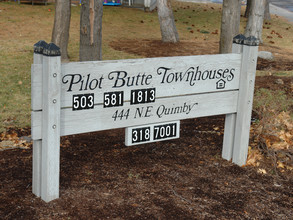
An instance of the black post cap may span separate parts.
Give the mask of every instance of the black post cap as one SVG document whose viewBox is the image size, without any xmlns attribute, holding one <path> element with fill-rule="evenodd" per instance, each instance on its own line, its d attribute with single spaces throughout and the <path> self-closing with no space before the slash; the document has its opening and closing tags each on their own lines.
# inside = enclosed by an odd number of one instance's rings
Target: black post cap
<svg viewBox="0 0 293 220">
<path fill-rule="evenodd" d="M 243 44 L 245 39 L 247 38 L 243 35 L 241 34 L 238 35 L 233 38 L 233 43 L 239 44 Z"/>
<path fill-rule="evenodd" d="M 50 56 L 61 56 L 61 52 L 59 47 L 53 43 L 49 43 L 43 50 L 43 55 Z"/>
<path fill-rule="evenodd" d="M 247 37 L 244 41 L 244 45 L 251 46 L 259 46 L 260 40 L 257 38 L 253 36 L 251 36 Z"/>
<path fill-rule="evenodd" d="M 233 39 L 233 43 L 245 45 L 250 46 L 258 46 L 260 42 L 261 41 L 257 38 L 253 36 L 245 37 L 244 35 L 240 34 L 236 36 Z"/>
<path fill-rule="evenodd" d="M 34 45 L 34 53 L 41 54 L 43 54 L 43 49 L 47 47 L 48 45 L 45 41 L 41 40 L 35 44 Z"/>
</svg>

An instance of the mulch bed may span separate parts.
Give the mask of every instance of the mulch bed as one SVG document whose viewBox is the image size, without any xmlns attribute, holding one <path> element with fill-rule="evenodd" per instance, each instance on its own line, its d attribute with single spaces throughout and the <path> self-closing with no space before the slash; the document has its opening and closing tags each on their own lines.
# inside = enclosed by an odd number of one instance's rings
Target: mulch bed
<svg viewBox="0 0 293 220">
<path fill-rule="evenodd" d="M 120 129 L 84 134 L 63 137 L 61 151 L 60 198 L 49 203 L 44 202 L 31 193 L 32 169 L 32 150 L 14 149 L 0 152 L 0 174 L 1 186 L 0 215 L 2 219 L 148 219 L 247 219 L 251 218 L 264 219 L 286 219 L 293 214 L 293 180 L 292 175 L 285 175 L 279 176 L 272 172 L 264 174 L 258 172 L 258 168 L 252 167 L 240 167 L 228 161 L 221 159 L 221 153 L 224 116 L 186 120 L 182 121 L 180 139 L 129 147 L 124 146 L 124 130 Z"/>
</svg>

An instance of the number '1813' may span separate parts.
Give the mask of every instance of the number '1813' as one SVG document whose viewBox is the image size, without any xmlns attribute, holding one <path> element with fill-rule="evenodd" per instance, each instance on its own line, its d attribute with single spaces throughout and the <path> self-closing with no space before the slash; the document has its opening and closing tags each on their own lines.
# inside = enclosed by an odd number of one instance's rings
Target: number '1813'
<svg viewBox="0 0 293 220">
<path fill-rule="evenodd" d="M 155 88 L 148 88 L 150 89 L 145 89 L 131 90 L 131 102 L 129 102 L 133 105 L 134 104 L 139 104 L 155 102 Z"/>
</svg>

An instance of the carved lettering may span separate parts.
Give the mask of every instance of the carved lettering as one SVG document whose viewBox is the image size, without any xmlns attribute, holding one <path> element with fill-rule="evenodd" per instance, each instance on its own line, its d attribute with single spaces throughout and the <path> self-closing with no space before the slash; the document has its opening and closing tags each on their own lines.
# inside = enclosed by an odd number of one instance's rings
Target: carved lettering
<svg viewBox="0 0 293 220">
<path fill-rule="evenodd" d="M 113 88 L 119 88 L 125 86 L 130 87 L 135 86 L 139 86 L 148 85 L 151 83 L 152 75 L 146 75 L 144 72 L 143 74 L 139 73 L 137 75 L 133 76 L 128 76 L 127 72 L 123 71 L 113 71 L 108 74 L 108 79 L 112 81 L 112 80 L 114 81 Z"/>
<path fill-rule="evenodd" d="M 95 78 L 91 78 L 91 74 L 87 74 L 86 76 L 82 76 L 81 74 L 68 74 L 64 76 L 63 75 L 62 82 L 64 84 L 68 84 L 68 87 L 67 92 L 71 92 L 73 89 L 74 86 L 74 90 L 85 91 L 89 89 L 90 90 L 94 90 L 97 88 L 101 89 L 102 87 L 103 76 L 102 75 L 99 79 Z"/>
<path fill-rule="evenodd" d="M 235 69 L 233 68 L 229 69 L 229 68 L 224 69 L 202 70 L 201 70 L 199 66 L 195 67 L 189 67 L 186 71 L 176 72 L 171 69 L 173 68 L 163 67 L 159 67 L 157 70 L 157 74 L 161 76 L 162 77 L 160 83 L 163 84 L 168 84 L 182 82 L 189 82 L 190 87 L 195 85 L 197 81 L 203 81 L 217 79 L 227 79 L 227 81 L 232 81 L 234 78 L 234 73 Z"/>
</svg>

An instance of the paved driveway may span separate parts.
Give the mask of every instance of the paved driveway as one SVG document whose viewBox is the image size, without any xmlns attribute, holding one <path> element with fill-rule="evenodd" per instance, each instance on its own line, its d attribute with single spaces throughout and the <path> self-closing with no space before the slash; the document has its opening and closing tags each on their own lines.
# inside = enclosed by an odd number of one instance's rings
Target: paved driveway
<svg viewBox="0 0 293 220">
<path fill-rule="evenodd" d="M 279 7 L 283 8 L 292 12 L 293 12 L 293 0 L 270 0 L 271 4 L 272 4 Z"/>
<path fill-rule="evenodd" d="M 276 14 L 280 16 L 285 17 L 288 21 L 293 22 L 293 0 L 269 0 L 271 1 L 270 8 L 270 13 L 272 14 Z"/>
</svg>

